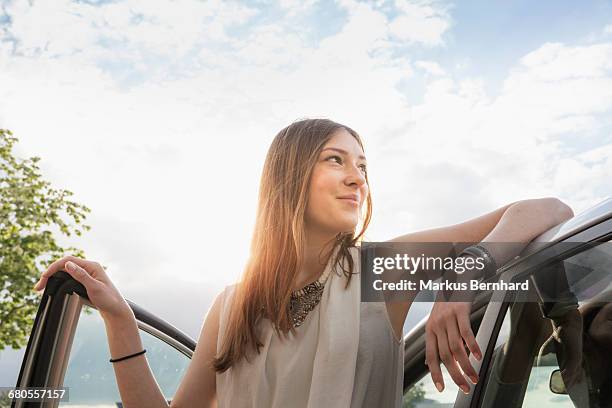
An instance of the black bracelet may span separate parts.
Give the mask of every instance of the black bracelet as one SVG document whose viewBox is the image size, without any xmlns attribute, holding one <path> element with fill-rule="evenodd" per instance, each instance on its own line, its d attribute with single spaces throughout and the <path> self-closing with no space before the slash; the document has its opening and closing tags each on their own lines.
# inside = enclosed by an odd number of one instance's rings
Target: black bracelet
<svg viewBox="0 0 612 408">
<path fill-rule="evenodd" d="M 136 353 L 123 357 L 115 359 L 110 359 L 109 361 L 112 363 L 128 359 L 145 353 L 146 352 L 146 348 L 141 351 Z"/>
<path fill-rule="evenodd" d="M 458 255 L 461 256 L 467 254 L 472 256 L 476 258 L 482 258 L 485 263 L 484 273 L 480 280 L 480 281 L 487 280 L 495 276 L 498 267 L 495 260 L 489 251 L 482 245 L 478 244 L 467 247 Z"/>
</svg>

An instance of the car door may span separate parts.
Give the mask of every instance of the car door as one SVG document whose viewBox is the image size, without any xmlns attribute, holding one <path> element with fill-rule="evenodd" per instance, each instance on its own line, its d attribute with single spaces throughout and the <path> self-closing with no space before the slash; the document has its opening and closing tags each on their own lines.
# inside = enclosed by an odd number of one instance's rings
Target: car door
<svg viewBox="0 0 612 408">
<path fill-rule="evenodd" d="M 564 407 L 612 407 L 612 376 L 609 368 L 612 361 L 612 220 L 607 220 L 571 237 L 571 242 L 566 241 L 559 253 L 543 267 L 538 267 L 532 274 L 534 286 L 540 288 L 556 281 L 564 281 L 565 288 L 555 292 L 555 301 L 544 302 L 553 298 L 541 293 L 543 301 L 538 303 L 504 302 L 495 320 L 508 322 L 505 327 L 496 328 L 490 338 L 497 338 L 501 346 L 489 348 L 489 356 L 486 367 L 481 370 L 483 380 L 471 395 L 471 406 L 490 406 L 511 408 L 537 406 Z M 506 279 L 520 279 L 527 271 L 516 271 L 507 273 Z M 553 386 L 555 377 L 561 387 Z"/>
<path fill-rule="evenodd" d="M 499 399 L 495 401 L 492 395 L 500 395 L 500 389 L 491 379 L 491 375 L 499 364 L 499 350 L 506 345 L 507 340 L 517 334 L 512 331 L 511 306 L 513 301 L 497 302 L 487 302 L 481 298 L 476 301 L 472 317 L 472 327 L 477 333 L 477 340 L 484 353 L 482 363 L 470 358 L 481 379 L 477 385 L 471 387 L 470 393 L 466 395 L 459 391 L 443 368 L 446 390 L 440 395 L 433 385 L 425 364 L 425 349 L 424 328 L 425 320 L 405 337 L 404 407 L 481 407 L 501 406 Z M 561 263 L 572 255 L 587 254 L 590 249 L 602 242 L 608 245 L 612 232 L 612 200 L 608 199 L 592 209 L 542 235 L 526 248 L 520 259 L 505 266 L 501 269 L 505 282 L 541 269 L 542 265 L 550 264 L 554 259 Z M 529 367 L 526 375 L 515 389 L 523 402 L 527 396 L 532 399 L 530 403 L 538 404 L 538 398 L 533 398 L 536 385 L 535 375 L 529 376 L 531 372 L 549 373 L 554 370 L 556 362 L 549 355 L 546 361 L 538 360 L 539 367 Z M 538 304 L 528 303 L 527 313 L 515 313 L 515 320 L 524 324 L 526 317 L 534 318 L 534 308 Z M 559 394 L 552 396 L 559 406 L 573 406 L 570 397 Z M 601 280 L 611 279 L 612 270 L 599 274 Z M 608 257 L 605 250 L 597 259 L 606 261 Z M 541 315 L 538 324 L 549 324 Z M 542 375 L 538 375 L 538 385 L 541 389 Z M 504 294 L 495 293 L 497 299 L 504 298 Z M 589 301 L 588 296 L 583 296 L 582 301 Z M 567 253 L 560 255 L 560 247 Z M 590 267 L 588 260 L 582 267 Z M 511 354 L 507 359 L 512 360 Z"/>
<path fill-rule="evenodd" d="M 43 294 L 24 356 L 16 387 L 46 387 L 56 389 L 63 387 L 67 390 L 63 399 L 54 399 L 43 402 L 25 399 L 13 400 L 12 407 L 55 407 L 60 406 L 110 408 L 122 407 L 109 354 L 104 324 L 99 313 L 90 303 L 84 287 L 65 272 L 59 272 L 50 278 Z M 135 304 L 128 301 L 136 317 L 149 364 L 158 383 L 167 400 L 171 400 L 187 368 L 196 344 L 194 340 L 171 325 L 149 313 Z"/>
</svg>

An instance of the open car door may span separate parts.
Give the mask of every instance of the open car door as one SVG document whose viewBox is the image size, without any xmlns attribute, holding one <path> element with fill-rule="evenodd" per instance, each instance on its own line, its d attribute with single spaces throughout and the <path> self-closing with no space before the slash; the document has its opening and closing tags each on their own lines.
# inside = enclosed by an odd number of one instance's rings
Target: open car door
<svg viewBox="0 0 612 408">
<path fill-rule="evenodd" d="M 85 288 L 66 273 L 61 271 L 50 278 L 43 294 L 24 356 L 16 386 L 22 388 L 45 387 L 58 390 L 65 386 L 64 398 L 43 400 L 13 399 L 11 406 L 17 408 L 68 406 L 77 407 L 116 408 L 122 406 L 110 358 L 104 323 L 99 313 L 89 302 Z M 187 368 L 196 344 L 194 340 L 168 323 L 152 315 L 133 303 L 128 301 L 136 317 L 149 364 L 158 383 L 167 400 L 171 400 Z"/>
</svg>

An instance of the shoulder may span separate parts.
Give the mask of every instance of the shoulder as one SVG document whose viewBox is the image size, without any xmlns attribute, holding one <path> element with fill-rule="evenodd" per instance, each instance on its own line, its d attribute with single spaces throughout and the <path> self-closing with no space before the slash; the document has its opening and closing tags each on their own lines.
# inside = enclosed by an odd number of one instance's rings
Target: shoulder
<svg viewBox="0 0 612 408">
<path fill-rule="evenodd" d="M 231 299 L 232 299 L 238 285 L 239 284 L 235 283 L 230 285 L 225 286 L 221 292 L 219 292 L 214 302 L 214 303 L 220 311 L 225 310 L 230 303 L 231 305 Z"/>
<path fill-rule="evenodd" d="M 228 320 L 234 296 L 238 287 L 238 282 L 230 285 L 225 286 L 224 288 L 217 296 L 212 307 L 213 308 L 219 322 L 220 328 L 223 330 L 225 326 L 225 322 Z"/>
<path fill-rule="evenodd" d="M 231 297 L 236 289 L 238 284 L 237 283 L 233 283 L 224 287 L 222 291 L 218 294 L 218 297 L 220 297 L 222 301 Z"/>
<path fill-rule="evenodd" d="M 236 284 L 232 284 L 224 287 L 221 291 L 217 293 L 205 317 L 205 320 L 211 319 L 213 321 L 218 323 L 223 317 L 225 314 L 225 310 L 232 296 L 236 286 Z"/>
</svg>

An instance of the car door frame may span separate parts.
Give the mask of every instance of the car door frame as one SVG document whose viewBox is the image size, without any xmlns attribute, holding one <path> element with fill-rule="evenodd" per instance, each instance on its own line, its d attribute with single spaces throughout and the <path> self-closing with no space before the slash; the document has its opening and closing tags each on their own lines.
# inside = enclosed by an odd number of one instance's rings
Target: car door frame
<svg viewBox="0 0 612 408">
<path fill-rule="evenodd" d="M 96 309 L 90 302 L 84 287 L 63 270 L 50 277 L 41 299 L 22 362 L 16 386 L 20 388 L 45 387 L 58 388 L 62 386 L 68 363 L 71 348 L 82 307 L 87 306 Z M 191 337 L 164 320 L 154 315 L 131 301 L 126 300 L 134 313 L 139 328 L 157 338 L 191 359 L 197 343 Z M 11 407 L 15 408 L 44 407 L 57 407 L 58 400 L 41 403 L 13 400 Z"/>
<path fill-rule="evenodd" d="M 554 246 L 559 243 L 563 243 L 567 252 L 578 249 L 582 246 L 612 236 L 612 212 L 607 208 L 612 203 L 612 199 L 608 199 L 597 206 L 606 210 L 588 219 L 577 217 L 548 231 L 529 244 L 521 254 L 520 258 L 510 262 L 498 271 L 505 281 L 511 281 L 515 276 L 525 273 L 531 268 L 535 268 L 551 259 L 561 255 Z M 484 352 L 482 361 L 478 361 L 470 355 L 470 360 L 479 375 L 480 379 L 484 378 L 490 368 L 493 350 L 507 310 L 510 302 L 506 301 L 488 302 L 488 296 L 483 294 L 476 299 L 471 316 L 472 330 L 477 331 L 476 338 L 478 343 Z M 427 316 L 418 325 L 405 336 L 404 383 L 404 393 L 420 379 L 428 370 L 425 365 L 425 325 Z M 455 408 L 477 408 L 484 391 L 483 382 L 479 381 L 467 395 L 458 390 L 454 405 Z M 506 293 L 499 290 L 496 294 L 496 299 L 505 299 Z"/>
<path fill-rule="evenodd" d="M 527 248 L 527 253 L 526 257 L 504 268 L 501 274 L 505 281 L 511 281 L 519 275 L 525 274 L 541 265 L 549 262 L 554 258 L 564 258 L 573 253 L 592 247 L 594 242 L 612 239 L 612 218 L 608 218 L 565 237 L 559 240 L 548 243 L 536 242 Z M 477 335 L 477 340 L 480 346 L 482 344 L 485 351 L 481 362 L 476 362 L 475 366 L 480 378 L 485 378 L 491 367 L 494 348 L 507 310 L 511 302 L 506 301 L 502 302 L 492 302 L 487 306 L 480 329 Z M 456 408 L 476 408 L 480 406 L 481 399 L 484 394 L 485 386 L 481 381 L 471 389 L 469 394 L 458 393 L 454 406 Z M 559 252 L 557 243 L 563 243 L 563 252 Z M 499 298 L 506 298 L 507 293 L 501 290 Z"/>
</svg>

